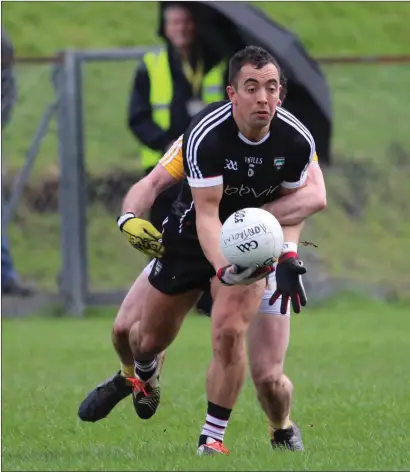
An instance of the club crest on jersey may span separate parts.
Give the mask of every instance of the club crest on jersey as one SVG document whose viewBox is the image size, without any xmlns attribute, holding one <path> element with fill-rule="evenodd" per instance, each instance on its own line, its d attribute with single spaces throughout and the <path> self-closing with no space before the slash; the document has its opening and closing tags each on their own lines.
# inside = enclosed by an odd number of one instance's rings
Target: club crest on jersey
<svg viewBox="0 0 410 472">
<path fill-rule="evenodd" d="M 285 158 L 283 157 L 279 158 L 275 158 L 274 161 L 274 166 L 277 170 L 281 170 L 285 163 Z"/>
</svg>

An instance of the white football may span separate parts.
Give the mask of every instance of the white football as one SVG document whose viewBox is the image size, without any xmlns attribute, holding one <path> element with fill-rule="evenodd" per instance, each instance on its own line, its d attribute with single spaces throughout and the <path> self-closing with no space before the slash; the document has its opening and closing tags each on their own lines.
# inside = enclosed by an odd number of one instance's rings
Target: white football
<svg viewBox="0 0 410 472">
<path fill-rule="evenodd" d="M 272 214 L 265 210 L 258 208 L 245 208 L 234 213 L 224 222 L 220 237 L 220 243 L 222 252 L 230 264 L 235 264 L 242 267 L 248 267 L 252 265 L 256 265 L 260 267 L 270 265 L 278 259 L 282 252 L 284 240 L 282 228 L 279 222 Z"/>
</svg>

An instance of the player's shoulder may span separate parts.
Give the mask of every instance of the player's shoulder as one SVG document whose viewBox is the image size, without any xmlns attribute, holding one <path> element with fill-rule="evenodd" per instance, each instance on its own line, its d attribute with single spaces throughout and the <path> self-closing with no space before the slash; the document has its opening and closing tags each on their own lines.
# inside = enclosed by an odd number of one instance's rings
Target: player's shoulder
<svg viewBox="0 0 410 472">
<path fill-rule="evenodd" d="M 195 133 L 196 135 L 201 134 L 207 134 L 228 120 L 232 117 L 232 106 L 230 101 L 221 101 L 208 104 L 203 110 L 193 117 L 184 135 L 189 135 Z"/>
<path fill-rule="evenodd" d="M 230 100 L 225 100 L 221 101 L 215 102 L 209 104 L 202 109 L 199 113 L 194 116 L 191 122 L 191 126 L 197 124 L 205 119 L 213 119 L 213 117 L 217 116 L 219 117 L 225 114 L 232 114 L 232 106 Z"/>
<path fill-rule="evenodd" d="M 223 136 L 223 131 L 228 124 L 232 121 L 232 106 L 230 101 L 220 101 L 208 105 L 192 119 L 190 124 L 184 134 L 183 143 L 184 149 L 196 149 L 201 145 L 201 149 L 205 146 L 212 144 L 218 145 L 220 136 Z"/>
<path fill-rule="evenodd" d="M 298 118 L 283 107 L 277 107 L 275 115 L 275 121 L 278 127 L 279 126 L 286 137 L 295 146 L 310 149 L 312 156 L 315 152 L 315 142 L 312 135 L 308 129 Z"/>
</svg>

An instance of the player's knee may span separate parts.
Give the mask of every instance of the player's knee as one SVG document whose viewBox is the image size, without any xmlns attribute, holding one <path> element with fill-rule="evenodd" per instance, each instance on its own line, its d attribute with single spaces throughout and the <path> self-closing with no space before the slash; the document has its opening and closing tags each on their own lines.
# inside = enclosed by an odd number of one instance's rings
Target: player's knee
<svg viewBox="0 0 410 472">
<path fill-rule="evenodd" d="M 118 313 L 114 321 L 113 328 L 113 337 L 120 339 L 127 337 L 128 338 L 130 332 L 133 327 L 139 323 L 140 317 L 140 312 L 139 308 L 135 306 L 135 303 L 130 303 L 133 301 L 126 297 L 122 304 Z"/>
<path fill-rule="evenodd" d="M 245 328 L 241 322 L 233 323 L 232 320 L 228 320 L 220 323 L 215 327 L 214 334 L 214 351 L 216 356 L 222 361 L 224 365 L 229 365 L 236 364 L 244 355 L 244 348 Z"/>
<path fill-rule="evenodd" d="M 155 355 L 165 350 L 168 346 L 166 340 L 162 339 L 153 333 L 140 333 L 139 340 L 139 353 L 146 355 Z"/>
<path fill-rule="evenodd" d="M 117 318 L 114 322 L 113 327 L 113 336 L 117 339 L 124 339 L 122 338 L 128 339 L 129 333 L 130 331 L 130 327 L 126 320 L 121 318 Z"/>
<path fill-rule="evenodd" d="M 262 394 L 269 392 L 270 394 L 275 393 L 283 391 L 284 389 L 288 390 L 292 390 L 292 385 L 289 379 L 285 376 L 283 372 L 283 368 L 282 364 L 278 364 L 272 365 L 265 364 L 264 368 L 256 370 L 254 369 L 251 373 L 254 384 L 259 393 Z"/>
</svg>

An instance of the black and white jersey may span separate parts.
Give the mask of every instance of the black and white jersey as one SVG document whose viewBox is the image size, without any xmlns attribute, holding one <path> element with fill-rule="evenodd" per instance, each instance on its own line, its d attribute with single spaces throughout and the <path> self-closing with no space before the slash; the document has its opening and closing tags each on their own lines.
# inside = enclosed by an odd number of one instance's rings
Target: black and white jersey
<svg viewBox="0 0 410 472">
<path fill-rule="evenodd" d="M 275 190 L 280 186 L 290 189 L 295 189 L 304 185 L 307 175 L 307 169 L 315 154 L 315 144 L 312 135 L 298 119 L 282 107 L 278 107 L 267 135 L 258 142 L 252 142 L 240 133 L 232 114 L 232 106 L 230 102 L 216 102 L 208 106 L 194 118 L 183 136 L 181 147 L 186 178 L 180 194 L 171 211 L 170 218 L 178 219 L 179 233 L 196 234 L 195 221 L 195 208 L 190 187 L 207 187 L 223 185 L 223 195 L 220 205 L 220 218 L 223 223 L 233 212 L 246 207 L 259 207 L 275 198 Z"/>
</svg>

